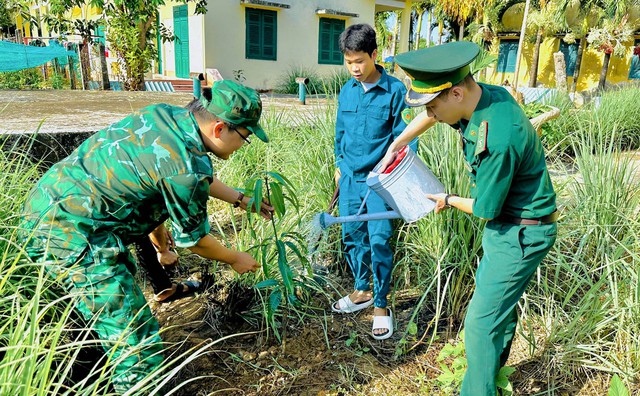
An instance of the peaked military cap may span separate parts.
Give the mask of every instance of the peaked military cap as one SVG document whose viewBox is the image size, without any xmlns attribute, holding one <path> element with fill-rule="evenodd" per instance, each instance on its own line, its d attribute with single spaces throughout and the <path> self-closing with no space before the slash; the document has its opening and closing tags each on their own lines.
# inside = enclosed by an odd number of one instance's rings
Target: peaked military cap
<svg viewBox="0 0 640 396">
<path fill-rule="evenodd" d="M 444 90 L 462 81 L 470 72 L 470 64 L 479 54 L 480 48 L 477 44 L 466 41 L 458 41 L 444 44 L 415 51 L 408 52 L 397 55 L 395 59 L 397 63 L 411 79 L 411 86 L 405 97 L 405 101 L 408 105 L 413 107 L 427 104 L 436 97 Z"/>
<path fill-rule="evenodd" d="M 203 105 L 208 111 L 224 121 L 247 129 L 264 142 L 268 142 L 269 140 L 265 132 L 258 123 L 262 110 L 262 103 L 258 92 L 252 89 L 231 80 L 221 80 L 214 83 L 211 89 L 211 99 L 209 100 L 203 95 L 199 98 Z"/>
</svg>

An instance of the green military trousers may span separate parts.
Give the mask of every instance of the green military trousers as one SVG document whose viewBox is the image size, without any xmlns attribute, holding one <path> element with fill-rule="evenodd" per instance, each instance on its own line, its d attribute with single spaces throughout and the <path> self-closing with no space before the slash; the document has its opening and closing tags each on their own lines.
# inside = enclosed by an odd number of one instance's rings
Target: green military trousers
<svg viewBox="0 0 640 396">
<path fill-rule="evenodd" d="M 489 221 L 485 228 L 482 241 L 484 253 L 476 273 L 476 287 L 465 318 L 465 344 L 468 366 L 462 385 L 461 396 L 494 396 L 497 392 L 495 380 L 501 366 L 506 363 L 516 328 L 518 315 L 516 309 L 517 304 L 540 263 L 554 244 L 557 232 L 557 224 L 525 225 L 517 225 L 494 221 Z"/>
<path fill-rule="evenodd" d="M 112 376 L 112 383 L 117 393 L 125 393 L 163 362 L 162 342 L 158 334 L 159 327 L 148 306 L 142 292 L 134 281 L 135 265 L 131 260 L 131 255 L 126 252 L 110 257 L 93 257 L 87 252 L 69 271 L 65 281 L 71 292 L 79 299 L 76 307 L 97 334 L 114 370 Z"/>
</svg>

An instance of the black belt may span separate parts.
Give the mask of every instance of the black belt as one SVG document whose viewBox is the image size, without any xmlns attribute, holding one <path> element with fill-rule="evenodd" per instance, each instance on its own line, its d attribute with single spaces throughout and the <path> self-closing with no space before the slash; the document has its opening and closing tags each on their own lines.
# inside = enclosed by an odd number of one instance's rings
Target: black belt
<svg viewBox="0 0 640 396">
<path fill-rule="evenodd" d="M 548 215 L 538 218 L 529 219 L 514 217 L 503 215 L 498 216 L 494 220 L 505 223 L 520 225 L 533 225 L 550 224 L 554 223 L 558 220 L 559 214 L 557 210 L 552 213 Z"/>
</svg>

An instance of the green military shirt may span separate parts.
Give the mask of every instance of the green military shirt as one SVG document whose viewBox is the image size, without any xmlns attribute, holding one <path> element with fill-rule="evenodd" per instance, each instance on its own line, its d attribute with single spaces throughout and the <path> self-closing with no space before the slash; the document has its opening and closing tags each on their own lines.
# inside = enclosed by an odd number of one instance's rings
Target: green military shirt
<svg viewBox="0 0 640 396">
<path fill-rule="evenodd" d="M 49 256 L 68 261 L 75 259 L 88 247 L 97 259 L 113 257 L 125 251 L 125 246 L 135 238 L 147 234 L 169 217 L 172 221 L 176 245 L 183 247 L 193 246 L 210 231 L 206 208 L 209 186 L 213 176 L 212 164 L 201 138 L 198 126 L 192 114 L 185 109 L 164 104 L 149 106 L 98 132 L 84 142 L 68 157 L 50 168 L 32 191 L 26 202 L 24 212 L 24 229 L 32 231 L 29 251 L 37 255 L 47 251 Z"/>
<path fill-rule="evenodd" d="M 481 98 L 468 124 L 460 123 L 460 130 L 466 167 L 470 177 L 471 187 L 471 196 L 474 200 L 473 213 L 480 218 L 492 219 L 500 215 L 524 218 L 538 218 L 555 212 L 555 193 L 546 166 L 543 147 L 535 130 L 521 108 L 504 88 L 490 85 L 480 84 L 482 91 Z"/>
</svg>

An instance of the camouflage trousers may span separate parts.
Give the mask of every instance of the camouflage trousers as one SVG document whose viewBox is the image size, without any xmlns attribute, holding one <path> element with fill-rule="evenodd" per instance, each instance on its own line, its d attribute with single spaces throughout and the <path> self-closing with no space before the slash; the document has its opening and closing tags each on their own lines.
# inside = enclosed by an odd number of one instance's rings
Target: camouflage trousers
<svg viewBox="0 0 640 396">
<path fill-rule="evenodd" d="M 62 281 L 78 300 L 76 308 L 97 334 L 110 363 L 114 366 L 112 381 L 115 390 L 119 393 L 124 393 L 161 365 L 163 358 L 162 341 L 158 334 L 159 326 L 157 321 L 153 316 L 140 289 L 134 281 L 135 265 L 129 251 L 110 257 L 101 257 L 87 252 L 70 268 L 53 265 L 48 266 L 49 274 Z"/>
</svg>

